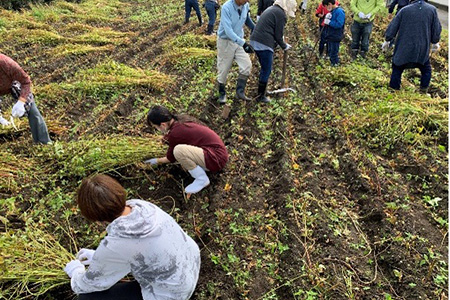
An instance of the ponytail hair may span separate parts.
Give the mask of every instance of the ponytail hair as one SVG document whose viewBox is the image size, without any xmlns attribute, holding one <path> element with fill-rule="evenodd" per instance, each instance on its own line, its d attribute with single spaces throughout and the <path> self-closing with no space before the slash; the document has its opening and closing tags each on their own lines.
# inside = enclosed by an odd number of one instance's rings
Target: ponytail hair
<svg viewBox="0 0 450 300">
<path fill-rule="evenodd" d="M 170 112 L 166 107 L 160 106 L 154 106 L 149 112 L 147 116 L 147 122 L 150 127 L 153 124 L 159 126 L 162 124 L 160 123 L 168 122 L 173 119 L 178 122 L 187 126 L 185 123 L 193 122 L 202 125 L 206 125 L 194 117 L 191 116 L 186 114 L 182 114 L 178 115 L 170 113 Z"/>
</svg>

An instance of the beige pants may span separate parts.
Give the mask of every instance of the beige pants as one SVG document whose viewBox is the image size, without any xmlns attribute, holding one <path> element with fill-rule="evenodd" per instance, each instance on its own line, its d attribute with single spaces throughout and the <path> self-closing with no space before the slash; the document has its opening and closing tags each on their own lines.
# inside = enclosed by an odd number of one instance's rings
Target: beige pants
<svg viewBox="0 0 450 300">
<path fill-rule="evenodd" d="M 181 164 L 183 168 L 189 171 L 199 166 L 206 170 L 205 159 L 203 149 L 199 147 L 190 145 L 182 144 L 178 144 L 180 145 L 175 146 L 173 153 L 177 161 Z"/>
<path fill-rule="evenodd" d="M 218 53 L 217 58 L 218 82 L 224 84 L 226 83 L 228 73 L 231 67 L 234 59 L 239 67 L 239 74 L 242 75 L 249 76 L 251 71 L 252 64 L 249 55 L 244 51 L 243 47 L 229 40 L 224 39 L 217 37 L 217 49 Z"/>
</svg>

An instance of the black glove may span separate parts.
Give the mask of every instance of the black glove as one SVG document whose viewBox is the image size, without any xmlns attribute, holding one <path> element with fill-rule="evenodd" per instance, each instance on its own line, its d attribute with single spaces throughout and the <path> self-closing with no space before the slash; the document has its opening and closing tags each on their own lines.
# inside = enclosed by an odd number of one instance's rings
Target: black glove
<svg viewBox="0 0 450 300">
<path fill-rule="evenodd" d="M 247 53 L 253 53 L 255 52 L 252 46 L 249 44 L 245 42 L 243 46 L 244 51 Z"/>
</svg>

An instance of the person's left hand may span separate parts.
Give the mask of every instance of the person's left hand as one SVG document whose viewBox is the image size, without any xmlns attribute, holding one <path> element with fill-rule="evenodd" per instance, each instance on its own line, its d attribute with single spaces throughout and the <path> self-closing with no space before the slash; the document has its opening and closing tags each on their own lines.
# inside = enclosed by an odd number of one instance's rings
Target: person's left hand
<svg viewBox="0 0 450 300">
<path fill-rule="evenodd" d="M 286 43 L 286 47 L 282 50 L 286 51 L 290 50 L 292 47 L 290 44 Z"/>
<path fill-rule="evenodd" d="M 71 279 L 75 273 L 84 271 L 85 269 L 84 265 L 77 259 L 75 259 L 66 264 L 64 270 Z"/>
<path fill-rule="evenodd" d="M 329 25 L 331 21 L 331 19 L 325 19 L 324 22 L 325 25 Z"/>
<path fill-rule="evenodd" d="M 243 46 L 242 46 L 245 52 L 248 53 L 254 53 L 254 51 L 253 47 L 249 44 L 245 42 Z"/>
<path fill-rule="evenodd" d="M 84 265 L 90 265 L 92 261 L 93 255 L 94 257 L 95 250 L 87 249 L 83 248 L 77 253 L 76 258 Z"/>
<path fill-rule="evenodd" d="M 26 110 L 25 107 L 25 103 L 19 100 L 18 100 L 14 106 L 13 106 L 11 114 L 14 117 L 20 118 L 21 117 L 25 114 Z"/>
<path fill-rule="evenodd" d="M 327 19 L 331 20 L 332 16 L 332 14 L 331 13 L 327 13 L 325 16 L 325 19 Z"/>
<path fill-rule="evenodd" d="M 372 15 L 370 12 L 369 14 L 365 15 L 366 20 L 367 19 L 370 19 Z"/>
<path fill-rule="evenodd" d="M 438 50 L 439 52 L 440 47 L 439 43 L 435 43 L 437 44 L 432 44 L 431 51 L 433 53 L 437 52 Z"/>
<path fill-rule="evenodd" d="M 10 124 L 11 123 L 4 118 L 5 117 L 0 116 L 0 124 L 4 126 L 9 126 Z"/>
</svg>

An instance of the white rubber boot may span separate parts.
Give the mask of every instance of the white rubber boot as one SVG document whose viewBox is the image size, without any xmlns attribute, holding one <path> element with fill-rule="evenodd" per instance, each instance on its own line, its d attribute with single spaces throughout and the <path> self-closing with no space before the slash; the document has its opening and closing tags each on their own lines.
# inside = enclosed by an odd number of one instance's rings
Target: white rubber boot
<svg viewBox="0 0 450 300">
<path fill-rule="evenodd" d="M 200 191 L 204 188 L 209 185 L 210 182 L 208 177 L 203 169 L 199 165 L 192 170 L 188 171 L 195 180 L 194 181 L 194 182 L 189 185 L 184 189 L 187 194 L 191 194 L 196 193 Z"/>
</svg>

